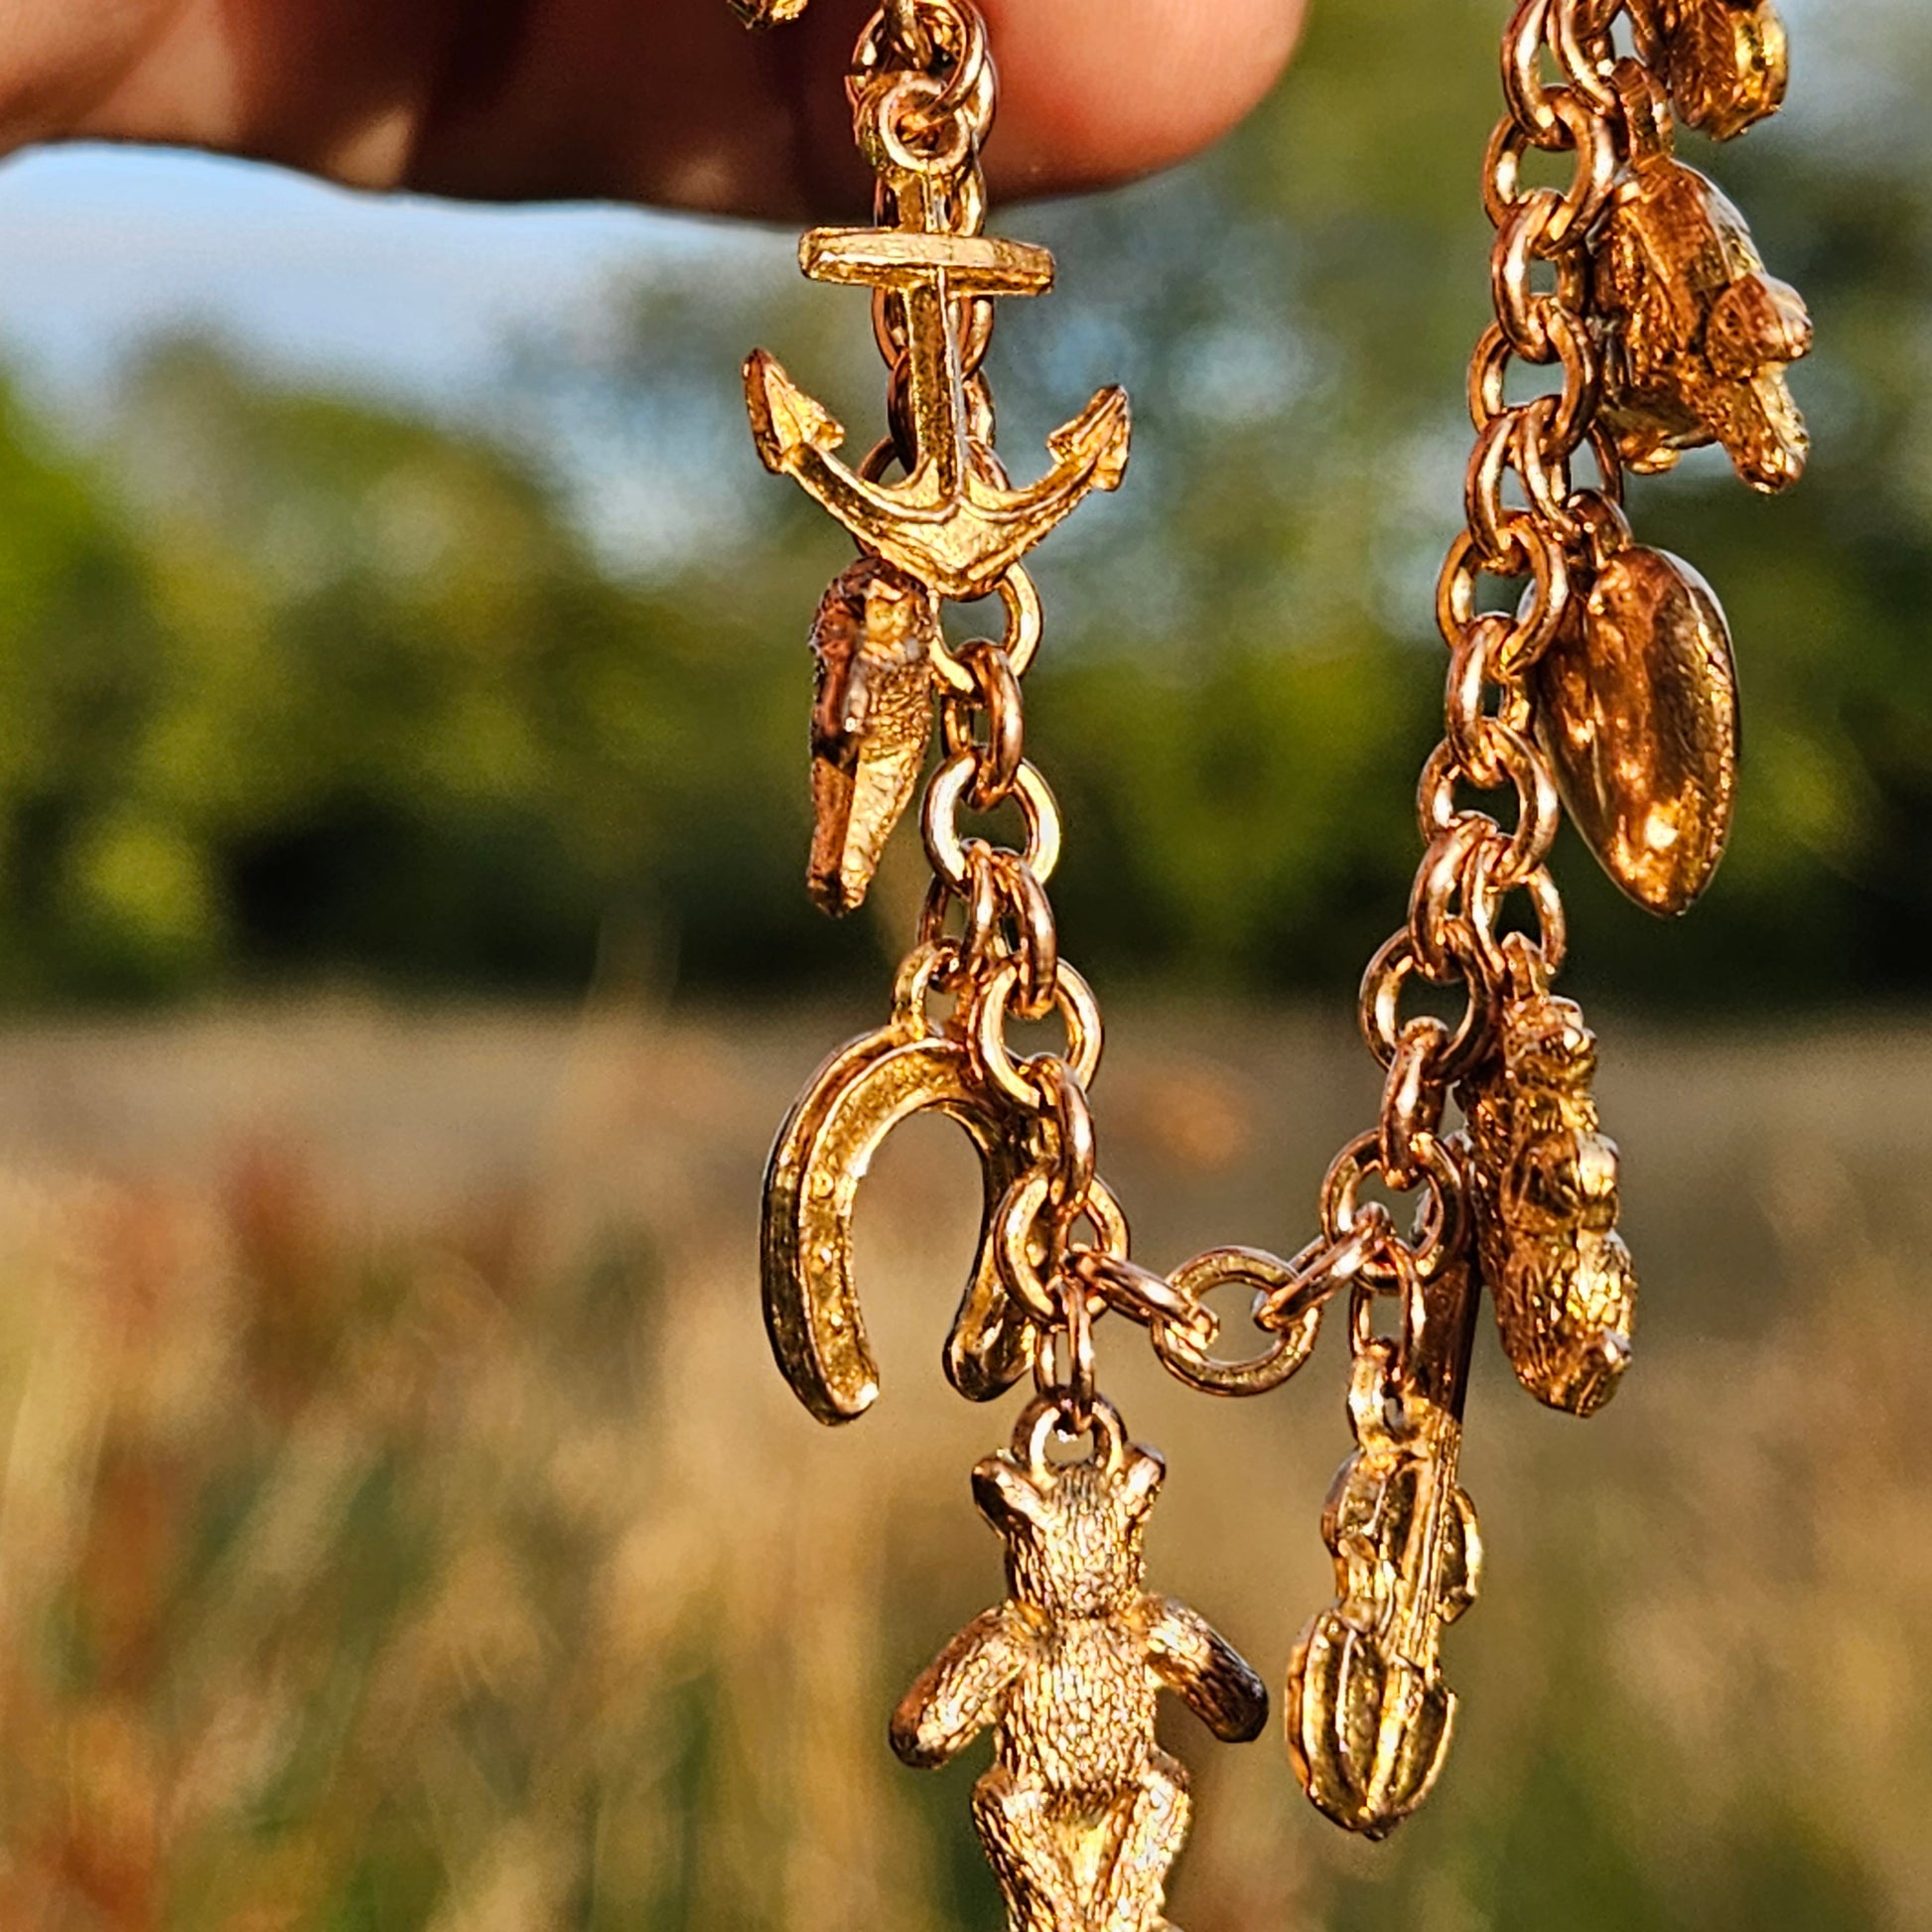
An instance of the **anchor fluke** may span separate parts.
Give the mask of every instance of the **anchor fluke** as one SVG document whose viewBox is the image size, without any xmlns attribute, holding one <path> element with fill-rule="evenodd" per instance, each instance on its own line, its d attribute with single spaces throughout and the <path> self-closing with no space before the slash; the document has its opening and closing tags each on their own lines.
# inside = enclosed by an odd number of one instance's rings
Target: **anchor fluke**
<svg viewBox="0 0 1932 1932">
<path fill-rule="evenodd" d="M 844 445 L 846 430 L 830 412 L 791 380 L 782 366 L 767 350 L 754 349 L 743 367 L 748 405 L 756 447 L 764 466 L 775 475 L 792 468 L 807 450 L 828 454 Z"/>
<path fill-rule="evenodd" d="M 1127 391 L 1119 385 L 1111 385 L 1096 393 L 1078 419 L 1053 431 L 1046 439 L 1047 451 L 1054 457 L 1056 472 L 1084 470 L 1091 486 L 1109 492 L 1119 488 L 1127 468 L 1131 434 L 1131 410 Z"/>
</svg>

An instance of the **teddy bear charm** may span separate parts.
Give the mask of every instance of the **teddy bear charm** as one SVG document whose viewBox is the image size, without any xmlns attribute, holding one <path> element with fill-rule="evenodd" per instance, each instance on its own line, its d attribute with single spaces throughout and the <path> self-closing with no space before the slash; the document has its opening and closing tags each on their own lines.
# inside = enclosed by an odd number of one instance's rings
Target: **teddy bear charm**
<svg viewBox="0 0 1932 1932">
<path fill-rule="evenodd" d="M 1042 1396 L 1021 1413 L 1012 1448 L 980 1462 L 972 1476 L 980 1511 L 1007 1542 L 1008 1600 L 976 1618 L 948 1644 L 907 1693 L 893 1720 L 892 1744 L 903 1762 L 922 1769 L 947 1761 L 989 1725 L 995 1731 L 995 1762 L 974 1787 L 974 1818 L 1015 1927 L 1036 1932 L 1088 1925 L 1123 1932 L 1161 1932 L 1167 1873 L 1184 1838 L 1190 1809 L 1187 1772 L 1155 1740 L 1155 1695 L 1172 1690 L 1221 1738 L 1252 1739 L 1268 1722 L 1264 1684 L 1219 1633 L 1183 1603 L 1143 1590 L 1142 1529 L 1166 1473 L 1159 1454 L 1128 1442 L 1118 1412 L 1098 1398 L 1091 1408 L 1092 1455 L 1064 1463 L 1047 1459 L 1046 1438 L 1069 1421 L 1057 1399 Z"/>
<path fill-rule="evenodd" d="M 1592 1095 L 1596 1043 L 1576 1005 L 1552 991 L 1567 948 L 1563 904 L 1547 864 L 1564 810 L 1613 881 L 1649 911 L 1680 914 L 1707 889 L 1725 846 L 1737 773 L 1737 702 L 1729 632 L 1716 594 L 1687 562 L 1634 538 L 1623 483 L 1710 443 L 1759 491 L 1794 483 L 1807 451 L 1785 371 L 1811 345 L 1803 301 L 1765 269 L 1735 208 L 1673 151 L 1678 122 L 1725 140 L 1775 108 L 1785 91 L 1785 37 L 1769 0 L 1515 0 L 1501 55 L 1506 107 L 1482 165 L 1494 311 L 1468 372 L 1476 441 L 1436 606 L 1449 657 L 1443 736 L 1417 795 L 1425 845 L 1405 920 L 1366 968 L 1358 1020 L 1384 1075 L 1378 1119 L 1337 1153 L 1319 1188 L 1313 1237 L 1294 1257 L 1224 1246 L 1163 1271 L 1135 1258 L 1123 1205 L 1102 1176 L 1091 1094 L 1103 1043 L 1096 997 L 1063 953 L 1047 890 L 1063 838 L 1055 795 L 1028 753 L 1022 683 L 1041 644 L 1045 616 L 1026 559 L 1090 493 L 1123 483 L 1131 429 L 1126 394 L 1106 387 L 1047 438 L 1043 473 L 1016 483 L 997 448 L 988 363 L 999 301 L 1046 294 L 1055 268 L 1045 249 L 990 233 L 982 157 L 998 95 L 986 25 L 971 0 L 887 0 L 861 33 L 846 82 L 857 144 L 875 176 L 874 226 L 812 229 L 799 248 L 807 277 L 872 291 L 874 336 L 889 368 L 884 435 L 852 458 L 841 425 L 764 350 L 743 372 L 758 455 L 821 505 L 855 542 L 813 624 L 811 895 L 835 915 L 862 901 L 888 839 L 914 802 L 931 882 L 884 1023 L 827 1058 L 783 1122 L 764 1176 L 762 1308 L 777 1366 L 812 1417 L 845 1426 L 881 1394 L 853 1264 L 855 1198 L 874 1153 L 900 1121 L 934 1111 L 964 1128 L 984 1174 L 981 1238 L 941 1352 L 952 1389 L 985 1404 L 1031 1386 L 1009 1446 L 974 1469 L 978 1507 L 1006 1544 L 1008 1594 L 944 1647 L 897 1707 L 890 1741 L 908 1765 L 937 1766 L 992 1734 L 972 1813 L 1014 1932 L 1168 1932 L 1167 1885 L 1190 1822 L 1189 1774 L 1156 1739 L 1157 1698 L 1172 1691 L 1223 1741 L 1252 1739 L 1268 1719 L 1264 1686 L 1212 1624 L 1143 1583 L 1142 1533 L 1165 1471 L 1098 1389 L 1096 1330 L 1135 1329 L 1184 1388 L 1230 1399 L 1266 1395 L 1293 1379 L 1345 1309 L 1353 1444 L 1321 1519 L 1336 1590 L 1286 1652 L 1286 1763 L 1323 1816 L 1380 1840 L 1419 1808 L 1447 1763 L 1457 1707 L 1444 1641 L 1477 1599 L 1483 1539 L 1459 1473 L 1469 1363 L 1485 1294 L 1517 1380 L 1549 1409 L 1584 1418 L 1610 1400 L 1631 1358 L 1637 1280 L 1616 1225 L 1620 1172 Z M 731 0 L 754 27 L 796 19 L 809 0 Z M 995 635 L 951 635 L 948 605 L 996 606 Z M 1021 1051 L 1013 1029 L 1044 1021 L 1062 1043 Z M 1017 844 L 973 823 L 1004 807 L 1019 816 Z M 1533 152 L 1556 161 L 1563 186 L 1523 180 Z"/>
</svg>

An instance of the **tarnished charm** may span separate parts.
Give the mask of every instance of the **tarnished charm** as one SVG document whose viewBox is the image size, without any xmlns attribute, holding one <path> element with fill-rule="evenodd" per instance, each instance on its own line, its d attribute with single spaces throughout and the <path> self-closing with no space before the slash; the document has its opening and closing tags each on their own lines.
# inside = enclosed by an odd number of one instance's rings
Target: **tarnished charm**
<svg viewBox="0 0 1932 1932">
<path fill-rule="evenodd" d="M 1478 1294 L 1467 1259 L 1453 1260 L 1426 1290 L 1426 1320 L 1411 1342 L 1406 1373 L 1396 1344 L 1374 1340 L 1356 1351 L 1347 1403 L 1358 1448 L 1338 1471 L 1324 1509 L 1322 1533 L 1336 1565 L 1337 1602 L 1314 1617 L 1298 1641 L 1290 1666 L 1285 1711 L 1291 1755 L 1308 1796 L 1333 1822 L 1374 1839 L 1384 1837 L 1421 1804 L 1441 1770 L 1450 1739 L 1457 1699 L 1441 1674 L 1440 1633 L 1475 1600 L 1482 1548 L 1474 1512 L 1457 1479 L 1463 1397 Z"/>
<path fill-rule="evenodd" d="M 1166 1471 L 1158 1453 L 1127 1442 L 1119 1415 L 1102 1400 L 1093 1402 L 1093 1458 L 1064 1464 L 1047 1459 L 1047 1440 L 1061 1420 L 1054 1398 L 1046 1396 L 1023 1414 L 1012 1449 L 981 1461 L 972 1478 L 979 1509 L 1006 1542 L 1009 1600 L 974 1619 L 917 1679 L 892 1720 L 892 1746 L 905 1763 L 922 1769 L 947 1762 L 990 1725 L 996 1759 L 974 1788 L 973 1817 L 1006 1902 L 1011 1932 L 1170 1932 L 1163 1910 L 1168 1873 L 1183 1843 L 1191 1813 L 1187 1771 L 1156 1742 L 1156 1696 L 1174 1691 L 1221 1739 L 1245 1742 L 1265 1728 L 1269 1704 L 1264 1684 L 1224 1639 L 1189 1607 L 1144 1591 L 1143 1528 Z"/>
<path fill-rule="evenodd" d="M 1780 108 L 1788 80 L 1787 42 L 1783 24 L 1771 0 L 1626 0 L 1644 58 L 1663 74 L 1680 119 L 1720 140 L 1728 139 Z"/>
<path fill-rule="evenodd" d="M 921 585 L 877 557 L 864 557 L 834 579 L 819 607 L 811 634 L 816 676 L 811 735 L 814 831 L 807 887 L 821 909 L 838 916 L 862 903 L 888 838 L 915 793 L 931 734 L 936 680 L 930 652 L 939 630 L 932 601 Z"/>
<path fill-rule="evenodd" d="M 1728 628 L 1714 591 L 1690 565 L 1666 552 L 1632 545 L 1612 553 L 1533 670 L 1531 687 L 1536 728 L 1574 824 L 1613 882 L 1637 903 L 1660 915 L 1680 914 L 1698 898 L 1715 874 L 1730 831 L 1739 739 L 1738 697 Z"/>
<path fill-rule="evenodd" d="M 1790 285 L 1767 275 L 1741 216 L 1711 181 L 1671 158 L 1662 143 L 1640 155 L 1616 192 L 1592 251 L 1596 305 L 1607 321 L 1603 415 L 1625 463 L 1641 473 L 1668 470 L 1685 450 L 1716 442 L 1724 447 L 1742 481 L 1767 493 L 1784 488 L 1800 477 L 1809 451 L 1809 437 L 1786 383 L 1785 368 L 1810 351 L 1813 331 L 1802 299 Z"/>
<path fill-rule="evenodd" d="M 1630 1358 L 1637 1289 L 1631 1257 L 1615 1228 L 1618 1205 L 1618 1154 L 1601 1131 L 1591 1088 L 1596 1066 L 1595 1041 L 1575 1002 L 1537 990 L 1508 1000 L 1500 1019 L 1498 1056 L 1492 1070 L 1461 1089 L 1474 1149 L 1472 1187 L 1482 1272 L 1490 1290 L 1505 1351 L 1522 1386 L 1550 1407 L 1587 1417 L 1609 1400 Z"/>
</svg>

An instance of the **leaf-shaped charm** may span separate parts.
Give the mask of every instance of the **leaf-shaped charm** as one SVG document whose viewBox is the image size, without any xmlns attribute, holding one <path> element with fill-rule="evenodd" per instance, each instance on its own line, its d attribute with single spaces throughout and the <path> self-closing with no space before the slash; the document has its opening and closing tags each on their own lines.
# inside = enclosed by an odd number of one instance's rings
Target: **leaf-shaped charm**
<svg viewBox="0 0 1932 1932">
<path fill-rule="evenodd" d="M 1537 730 L 1573 821 L 1609 877 L 1636 902 L 1661 916 L 1684 912 L 1709 885 L 1725 845 L 1731 821 L 1738 746 L 1738 704 L 1728 627 L 1714 592 L 1693 567 L 1666 552 L 1632 545 L 1610 556 L 1586 599 L 1535 668 L 1533 686 Z"/>
</svg>

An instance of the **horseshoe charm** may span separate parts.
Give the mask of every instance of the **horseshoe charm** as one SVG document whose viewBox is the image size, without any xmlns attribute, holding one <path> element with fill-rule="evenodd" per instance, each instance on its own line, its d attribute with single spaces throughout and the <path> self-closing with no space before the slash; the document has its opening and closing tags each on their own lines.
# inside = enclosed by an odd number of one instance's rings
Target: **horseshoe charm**
<svg viewBox="0 0 1932 1932">
<path fill-rule="evenodd" d="M 959 1039 L 927 1031 L 920 1000 L 901 996 L 890 1024 L 845 1045 L 819 1070 L 782 1125 L 766 1168 L 761 1232 L 762 1300 L 767 1330 L 779 1368 L 805 1408 L 828 1425 L 854 1420 L 872 1406 L 880 1388 L 854 1279 L 852 1229 L 858 1186 L 879 1147 L 897 1125 L 920 1112 L 937 1111 L 962 1125 L 982 1159 L 985 1187 L 981 1234 L 973 1270 L 957 1310 L 943 1357 L 948 1382 L 969 1400 L 988 1401 L 1005 1392 L 1033 1363 L 1035 1328 L 1003 1285 L 992 1231 L 998 1208 L 1025 1172 L 1023 1124 L 1003 1095 L 976 1076 L 969 1047 Z"/>
</svg>

